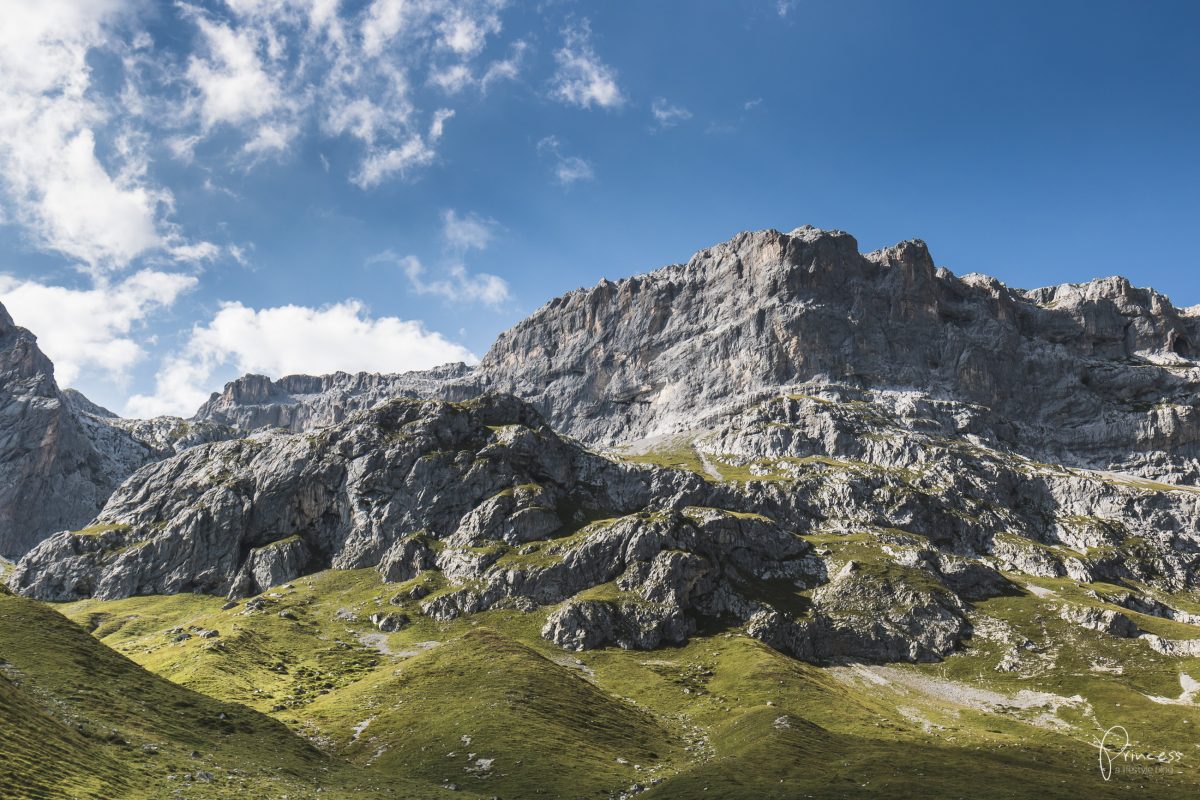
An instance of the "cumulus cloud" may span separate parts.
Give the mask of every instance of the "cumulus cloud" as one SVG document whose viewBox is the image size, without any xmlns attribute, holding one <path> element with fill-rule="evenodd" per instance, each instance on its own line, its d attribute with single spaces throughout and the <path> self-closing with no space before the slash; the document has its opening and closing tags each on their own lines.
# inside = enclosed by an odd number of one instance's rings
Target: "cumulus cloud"
<svg viewBox="0 0 1200 800">
<path fill-rule="evenodd" d="M 174 206 L 171 192 L 147 179 L 147 138 L 129 130 L 128 115 L 117 115 L 111 104 L 93 96 L 93 69 L 88 60 L 92 51 L 104 51 L 120 59 L 131 59 L 143 40 L 117 34 L 129 23 L 131 3 L 120 0 L 100 0 L 84 3 L 67 0 L 13 0 L 4 7 L 4 24 L 0 26 L 0 179 L 8 199 L 12 220 L 22 225 L 37 246 L 63 254 L 99 273 L 123 268 L 138 257 L 169 244 L 182 244 L 179 234 L 167 220 Z M 126 91 L 118 99 L 134 114 L 140 106 L 138 93 Z M 101 158 L 100 133 L 105 132 L 105 158 Z"/>
<path fill-rule="evenodd" d="M 260 53 L 270 44 L 266 34 L 249 28 L 238 29 L 209 19 L 197 12 L 194 17 L 207 52 L 202 55 L 192 55 L 188 65 L 186 76 L 200 94 L 200 114 L 205 127 L 210 128 L 225 123 L 236 125 L 261 118 L 275 112 L 285 102 L 283 90 L 278 80 L 267 72 Z"/>
<path fill-rule="evenodd" d="M 166 359 L 156 377 L 154 394 L 132 396 L 124 411 L 132 416 L 145 417 L 166 414 L 190 416 L 208 397 L 217 373 L 260 373 L 275 377 L 296 373 L 320 374 L 338 371 L 400 372 L 427 368 L 454 361 L 475 362 L 475 356 L 464 347 L 426 329 L 422 323 L 390 316 L 372 317 L 365 305 L 354 299 L 319 308 L 291 305 L 257 309 L 235 302 L 224 303 L 210 322 L 194 327 L 184 348 Z"/>
<path fill-rule="evenodd" d="M 21 226 L 36 247 L 65 255 L 98 275 L 124 271 L 149 256 L 189 260 L 208 243 L 192 241 L 175 221 L 175 197 L 155 176 L 153 162 L 160 154 L 211 172 L 203 143 L 219 134 L 238 142 L 240 157 L 224 146 L 211 149 L 225 167 L 249 168 L 262 159 L 287 157 L 310 129 L 361 145 L 345 176 L 364 190 L 393 179 L 408 179 L 435 162 L 452 108 L 419 108 L 412 89 L 413 74 L 453 95 L 472 87 L 482 91 L 517 76 L 528 45 L 517 39 L 503 56 L 488 58 L 487 46 L 502 30 L 501 14 L 508 0 L 374 0 L 356 5 L 326 0 L 227 0 L 219 6 L 182 1 L 162 8 L 162 15 L 174 14 L 193 38 L 158 41 L 145 28 L 145 0 L 9 0 L 0 29 L 0 183 L 6 202 L 0 220 Z M 591 49 L 585 38 L 571 34 L 585 61 Z"/>
<path fill-rule="evenodd" d="M 651 104 L 651 112 L 655 122 L 656 129 L 666 129 L 688 120 L 693 116 L 689 110 L 681 106 L 673 105 L 664 98 L 656 98 Z"/>
<path fill-rule="evenodd" d="M 577 182 L 594 179 L 594 172 L 591 164 L 583 158 L 563 153 L 561 141 L 556 136 L 548 136 L 539 141 L 537 146 L 538 154 L 551 160 L 556 181 L 565 187 Z"/>
<path fill-rule="evenodd" d="M 591 46 L 591 34 L 589 22 L 585 20 L 577 25 L 563 30 L 564 45 L 555 53 L 557 69 L 552 82 L 551 96 L 562 102 L 588 109 L 594 105 L 603 108 L 614 108 L 624 104 L 625 98 L 617 83 L 616 71 L 601 61 Z"/>
<path fill-rule="evenodd" d="M 135 336 L 152 313 L 171 306 L 181 294 L 195 286 L 198 281 L 192 276 L 143 269 L 115 284 L 104 281 L 89 289 L 73 289 L 0 275 L 0 298 L 18 324 L 35 332 L 41 348 L 54 363 L 58 382 L 64 386 L 73 385 L 81 375 L 93 374 L 121 384 L 127 379 L 132 368 L 145 359 L 147 353 Z"/>
</svg>

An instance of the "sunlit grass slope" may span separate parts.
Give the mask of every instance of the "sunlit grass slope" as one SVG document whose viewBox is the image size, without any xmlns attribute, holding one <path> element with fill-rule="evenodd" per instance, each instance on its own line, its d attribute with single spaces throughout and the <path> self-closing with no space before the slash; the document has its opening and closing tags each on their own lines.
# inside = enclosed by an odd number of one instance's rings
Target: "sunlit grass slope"
<svg viewBox="0 0 1200 800">
<path fill-rule="evenodd" d="M 685 646 L 642 653 L 610 649 L 575 654 L 561 651 L 538 636 L 546 612 L 495 611 L 445 623 L 423 617 L 407 594 L 418 582 L 386 586 L 372 570 L 323 572 L 264 594 L 259 611 L 204 596 L 142 597 L 110 602 L 86 601 L 60 607 L 107 643 L 158 674 L 191 688 L 267 712 L 373 781 L 408 776 L 440 796 L 446 786 L 488 797 L 609 797 L 640 786 L 646 798 L 879 797 L 1063 798 L 1184 797 L 1200 790 L 1196 705 L 1164 702 L 1180 694 L 1182 675 L 1200 677 L 1200 661 L 1157 654 L 1140 641 L 1116 639 L 1065 622 L 1055 610 L 1064 602 L 1099 603 L 1084 586 L 1062 579 L 976 604 L 971 616 L 978 630 L 965 649 L 938 665 L 816 667 L 782 655 L 732 629 L 711 629 Z M 1126 726 L 1139 753 L 1178 750 L 1184 755 L 1169 773 L 1100 775 L 1094 743 L 1110 725 Z M 1145 629 L 1180 638 L 1194 628 L 1130 613 Z M 869 562 L 863 536 L 819 543 Z M 380 614 L 407 614 L 411 624 L 394 633 L 381 633 L 369 617 Z M 1018 670 L 996 670 L 1010 646 L 1003 637 L 1026 643 Z M 177 631 L 217 630 L 217 637 L 177 640 Z"/>
</svg>

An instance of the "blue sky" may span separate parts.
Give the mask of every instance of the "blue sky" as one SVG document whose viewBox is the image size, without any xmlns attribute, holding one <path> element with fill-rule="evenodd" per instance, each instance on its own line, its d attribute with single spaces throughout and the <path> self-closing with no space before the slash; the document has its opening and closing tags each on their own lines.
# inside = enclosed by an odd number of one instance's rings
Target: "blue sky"
<svg viewBox="0 0 1200 800">
<path fill-rule="evenodd" d="M 143 0 L 11 0 L 0 31 L 0 302 L 38 335 L 63 381 L 119 412 L 189 414 L 208 393 L 243 371 L 405 370 L 483 354 L 498 333 L 561 292 L 676 262 L 741 230 L 814 225 L 851 231 L 864 251 L 916 236 L 927 240 L 938 264 L 1028 287 L 1117 274 L 1160 289 L 1182 306 L 1200 303 L 1200 272 L 1194 266 L 1200 187 L 1200 5 L 1184 2 L 780 2 L 773 0 L 506 3 L 497 0 L 221 0 L 178 4 Z"/>
</svg>

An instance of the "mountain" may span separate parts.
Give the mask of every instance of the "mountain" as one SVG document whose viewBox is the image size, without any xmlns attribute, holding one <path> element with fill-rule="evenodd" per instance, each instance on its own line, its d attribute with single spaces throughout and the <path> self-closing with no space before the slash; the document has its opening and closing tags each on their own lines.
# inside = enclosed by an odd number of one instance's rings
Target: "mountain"
<svg viewBox="0 0 1200 800">
<path fill-rule="evenodd" d="M 259 375 L 247 375 L 227 384 L 222 392 L 213 394 L 194 416 L 192 421 L 213 423 L 242 431 L 251 431 L 266 427 L 279 428 L 293 432 L 310 430 L 342 422 L 355 412 L 367 409 L 383 401 L 398 397 L 440 397 L 449 393 L 441 387 L 472 373 L 465 364 L 458 363 L 423 371 L 399 374 L 343 373 L 322 376 L 292 375 L 275 380 Z M 462 399 L 469 395 L 464 390 Z"/>
<path fill-rule="evenodd" d="M 112 492 L 136 469 L 196 442 L 228 437 L 233 431 L 206 422 L 192 427 L 180 420 L 128 421 L 97 405 L 73 389 L 60 390 L 54 378 L 53 364 L 38 347 L 35 335 L 15 324 L 7 310 L 0 304 L 0 557 L 18 557 L 52 532 L 80 527 L 95 516 Z"/>
<path fill-rule="evenodd" d="M 500 337 L 478 366 L 482 384 L 532 401 L 555 427 L 592 443 L 611 444 L 722 423 L 730 412 L 794 386 L 844 386 L 854 390 L 908 392 L 947 419 L 968 417 L 971 434 L 1044 460 L 1084 467 L 1129 471 L 1163 480 L 1195 483 L 1200 452 L 1200 416 L 1193 405 L 1200 382 L 1194 351 L 1200 344 L 1200 315 L 1173 307 L 1166 297 L 1116 278 L 1030 291 L 1015 290 L 983 275 L 956 276 L 935 266 L 925 243 L 914 240 L 861 256 L 849 234 L 803 227 L 786 234 L 775 231 L 748 232 L 696 254 L 687 263 L 557 297 Z"/>
<path fill-rule="evenodd" d="M 440 591 L 422 603 L 422 614 L 449 619 L 498 607 L 558 607 L 545 621 L 546 638 L 579 650 L 614 643 L 643 649 L 685 640 L 708 620 L 734 620 L 751 635 L 793 655 L 819 662 L 838 657 L 920 661 L 943 658 L 971 636 L 970 603 L 1014 590 L 1008 574 L 1144 585 L 1130 604 L 1198 585 L 1200 490 L 1176 483 L 1193 468 L 1186 442 L 1193 410 L 1180 404 L 1198 372 L 1183 355 L 1194 321 L 1157 294 L 1117 281 L 1021 293 L 984 278 L 959 279 L 935 267 L 923 243 L 911 242 L 861 257 L 848 234 L 803 228 L 741 235 L 678 266 L 556 299 L 503 336 L 475 370 L 459 365 L 413 375 L 240 378 L 200 409 L 199 423 L 263 428 L 248 438 L 194 446 L 135 472 L 88 527 L 51 536 L 20 559 L 8 581 L 19 592 L 55 601 L 197 591 L 240 598 L 325 568 L 374 568 L 401 582 L 428 570 L 440 575 Z M 824 557 L 795 538 L 866 531 L 885 549 L 854 559 Z M 618 445 L 604 457 L 558 435 L 560 428 L 592 443 Z M 468 401 L 418 400 L 418 395 L 473 396 Z M 765 583 L 780 584 L 773 600 L 761 593 Z"/>
<path fill-rule="evenodd" d="M 1119 278 L 1027 291 L 937 268 L 921 241 L 861 255 L 849 234 L 807 228 L 744 233 L 679 265 L 565 294 L 502 335 L 480 363 L 398 375 L 244 376 L 214 395 L 192 419 L 123 420 L 54 384 L 50 365 L 24 330 L 2 351 L 32 364 L 44 401 L 25 400 L 22 431 L 73 432 L 65 452 L 116 464 L 115 453 L 146 451 L 93 485 L 98 514 L 29 543 L 5 579 L 29 610 L 46 600 L 143 668 L 216 700 L 244 704 L 301 732 L 330 760 L 321 795 L 297 750 L 295 796 L 454 790 L 486 796 L 727 797 L 857 796 L 866 788 L 891 796 L 1045 797 L 1191 796 L 1200 780 L 1184 768 L 1103 778 L 1093 743 L 1120 725 L 1136 751 L 1166 766 L 1186 758 L 1200 677 L 1200 504 L 1196 426 L 1200 315 Z M 129 753 L 82 745 L 115 795 L 128 797 Z M 0 686 L 24 743 L 41 701 Z M 84 652 L 76 629 L 47 626 L 47 641 Z M 28 399 L 25 367 L 5 373 L 5 392 Z M 50 747 L 69 748 L 73 734 L 48 726 Z"/>
<path fill-rule="evenodd" d="M 534 404 L 552 427 L 595 446 L 610 446 L 646 438 L 716 428 L 750 405 L 785 392 L 850 392 L 893 407 L 919 404 L 943 426 L 1040 460 L 1084 468 L 1119 471 L 1176 484 L 1200 480 L 1200 418 L 1192 402 L 1200 387 L 1200 309 L 1176 309 L 1165 296 L 1117 277 L 1032 290 L 1014 289 L 983 275 L 957 276 L 935 265 L 926 245 L 918 239 L 863 255 L 851 235 L 804 226 L 786 234 L 772 230 L 742 233 L 679 264 L 557 297 L 502 335 L 474 369 L 456 365 L 423 373 L 383 376 L 292 376 L 273 382 L 256 375 L 234 381 L 205 405 L 196 416 L 249 430 L 269 424 L 296 430 L 333 423 L 383 397 L 402 395 L 461 400 L 488 391 L 514 394 Z"/>
<path fill-rule="evenodd" d="M 40 539 L 57 530 L 78 527 L 94 517 L 112 491 L 131 471 L 152 459 L 152 452 L 125 437 L 108 448 L 98 448 L 73 406 L 85 408 L 81 395 L 65 395 L 56 385 L 50 360 L 40 351 L 33 333 L 16 326 L 5 308 L 0 305 L 0 556 L 20 556 Z M 96 427 L 107 427 L 98 415 Z"/>
</svg>

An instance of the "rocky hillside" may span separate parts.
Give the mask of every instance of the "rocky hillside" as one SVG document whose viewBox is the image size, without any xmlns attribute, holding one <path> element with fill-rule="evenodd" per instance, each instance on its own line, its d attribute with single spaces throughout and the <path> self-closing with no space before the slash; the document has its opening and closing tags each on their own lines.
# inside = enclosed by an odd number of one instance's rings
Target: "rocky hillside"
<svg viewBox="0 0 1200 800">
<path fill-rule="evenodd" d="M 229 437 L 233 431 L 205 421 L 194 424 L 171 418 L 145 421 L 123 420 L 72 389 L 60 390 L 54 378 L 53 363 L 39 350 L 35 335 L 15 324 L 5 308 L 0 304 L 0 556 L 18 557 L 50 533 L 83 525 L 94 516 L 114 490 L 135 469 L 198 442 Z"/>
<path fill-rule="evenodd" d="M 323 569 L 376 568 L 388 582 L 430 577 L 438 590 L 421 599 L 420 613 L 444 621 L 501 607 L 540 615 L 546 639 L 579 651 L 610 644 L 643 650 L 685 641 L 699 629 L 729 622 L 791 655 L 817 661 L 846 656 L 879 661 L 939 660 L 971 636 L 970 603 L 1015 590 L 1006 574 L 1142 585 L 1127 602 L 1173 614 L 1154 593 L 1194 589 L 1200 581 L 1199 492 L 1037 463 L 954 436 L 901 402 L 906 414 L 847 397 L 791 397 L 744 411 L 730 430 L 614 461 L 558 436 L 531 406 L 507 395 L 486 395 L 464 403 L 395 399 L 313 434 L 265 431 L 245 439 L 201 445 L 139 470 L 115 493 L 92 525 L 45 539 L 14 567 L 8 583 L 20 593 L 54 601 L 202 591 L 241 599 Z M 813 548 L 806 535 L 870 543 L 843 553 Z"/>
<path fill-rule="evenodd" d="M 142 447 L 92 482 L 91 504 L 138 462 L 152 462 L 128 478 L 86 528 L 83 508 L 19 562 L 9 580 L 18 591 L 53 601 L 183 592 L 249 596 L 321 569 L 376 567 L 390 581 L 435 574 L 440 591 L 422 603 L 422 613 L 445 620 L 494 608 L 547 609 L 544 636 L 566 647 L 585 649 L 612 643 L 641 649 L 683 640 L 715 620 L 731 621 L 788 653 L 815 660 L 847 655 L 878 660 L 923 660 L 944 657 L 970 635 L 969 604 L 1011 588 L 1001 573 L 1138 584 L 1147 592 L 1191 590 L 1200 579 L 1200 492 L 1180 483 L 1194 473 L 1192 392 L 1198 373 L 1189 358 L 1196 318 L 1119 279 L 1027 292 L 937 269 L 922 242 L 910 242 L 863 256 L 845 233 L 804 229 L 743 234 L 680 265 L 557 298 L 500 338 L 477 369 L 459 365 L 407 375 L 246 376 L 215 394 L 193 420 L 124 421 L 54 386 L 48 363 L 22 330 L 31 370 L 71 436 L 65 451 L 107 457 Z M 796 537 L 866 535 L 876 544 L 859 558 L 824 556 Z M 603 457 L 558 434 L 617 447 Z M 1135 593 L 1134 604 L 1161 602 Z"/>
<path fill-rule="evenodd" d="M 824 386 L 905 391 L 945 417 L 939 425 L 969 424 L 971 435 L 1042 461 L 1125 472 L 1170 483 L 1192 484 L 1200 478 L 1200 414 L 1193 403 L 1200 385 L 1200 318 L 1195 309 L 1176 309 L 1166 297 L 1117 277 L 1026 291 L 974 273 L 960 277 L 936 266 L 925 243 L 915 240 L 863 255 L 850 234 L 805 227 L 786 233 L 771 230 L 744 233 L 695 255 L 687 262 L 557 297 L 501 336 L 474 370 L 459 365 L 409 375 L 293 376 L 275 382 L 253 375 L 234 382 L 202 408 L 196 417 L 250 430 L 267 425 L 299 430 L 332 423 L 385 397 L 399 395 L 461 400 L 489 390 L 510 393 L 532 402 L 554 428 L 594 445 L 615 445 L 649 437 L 718 428 L 746 407 L 780 394 L 817 391 Z"/>
<path fill-rule="evenodd" d="M 558 297 L 499 338 L 477 368 L 452 364 L 421 373 L 296 375 L 276 380 L 248 374 L 213 395 L 192 419 L 120 420 L 78 397 L 72 403 L 53 386 L 53 371 L 27 331 L 0 322 L 8 367 L 0 384 L 12 407 L 5 468 L 14 471 L 11 498 L 43 498 L 42 504 L 0 502 L 0 552 L 17 556 L 55 529 L 79 527 L 131 470 L 191 446 L 269 427 L 297 433 L 330 426 L 393 396 L 462 400 L 487 391 L 509 392 L 534 404 L 554 429 L 595 445 L 615 445 L 680 433 L 738 435 L 739 414 L 772 397 L 851 391 L 891 409 L 901 396 L 939 430 L 1044 462 L 1132 474 L 1156 481 L 1192 486 L 1200 477 L 1200 419 L 1193 403 L 1200 376 L 1192 355 L 1200 338 L 1200 318 L 1149 289 L 1136 289 L 1121 277 L 1026 292 L 978 275 L 959 277 L 935 266 L 923 242 L 913 241 L 863 255 L 849 234 L 806 227 L 784 234 L 771 230 L 741 234 L 680 264 Z"/>
<path fill-rule="evenodd" d="M 5 308 L 0 305 L 0 556 L 17 557 L 51 532 L 81 526 L 94 516 L 118 484 L 132 471 L 153 458 L 151 450 L 117 433 L 109 447 L 99 447 L 84 417 L 95 421 L 96 430 L 116 431 L 89 412 L 77 413 L 70 396 L 58 390 L 50 360 L 39 349 L 34 335 L 15 324 Z"/>
</svg>

